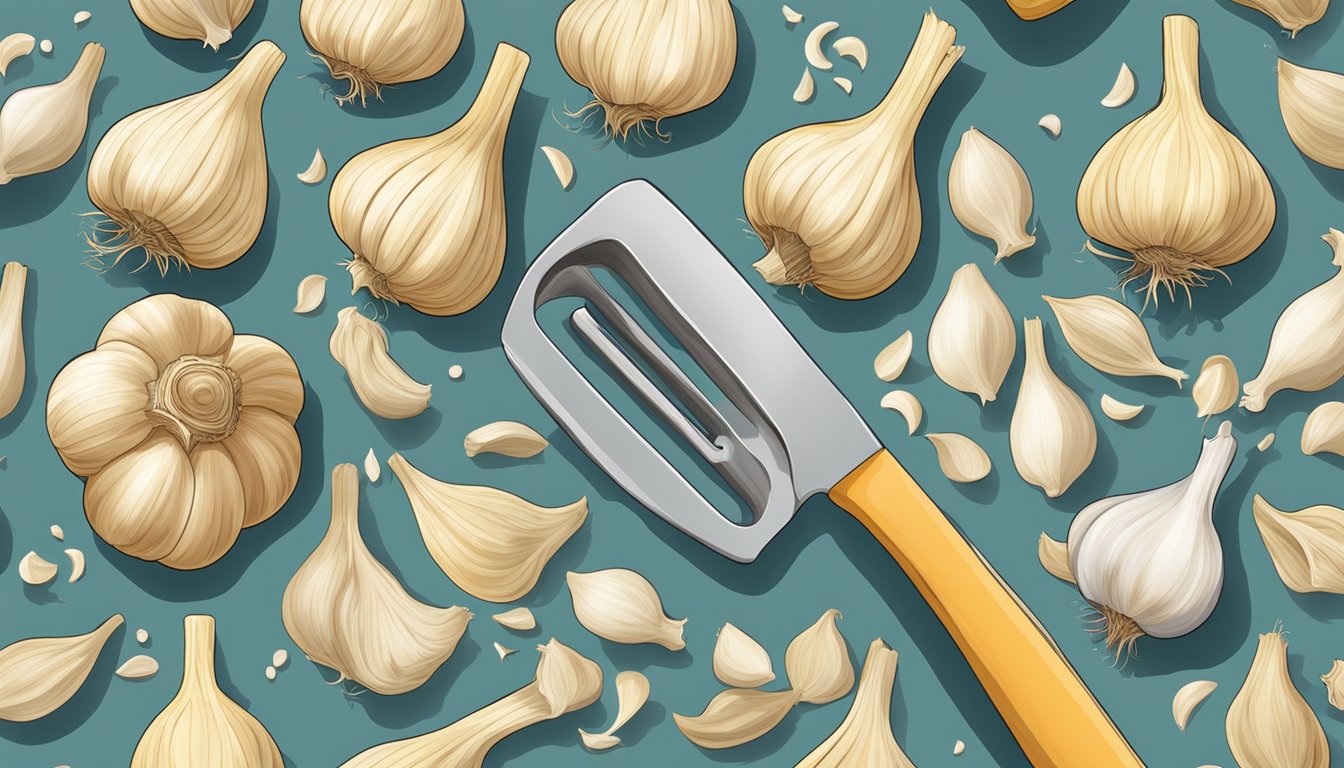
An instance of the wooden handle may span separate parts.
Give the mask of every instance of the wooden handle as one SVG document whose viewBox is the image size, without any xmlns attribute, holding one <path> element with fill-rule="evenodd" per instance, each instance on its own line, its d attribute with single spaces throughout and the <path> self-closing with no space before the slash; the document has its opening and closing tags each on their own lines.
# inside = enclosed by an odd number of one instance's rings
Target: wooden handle
<svg viewBox="0 0 1344 768">
<path fill-rule="evenodd" d="M 1072 0 L 1007 0 L 1009 7 L 1023 20 L 1032 21 L 1037 20 L 1054 13 L 1069 5 Z"/>
<path fill-rule="evenodd" d="M 970 543 L 966 540 L 889 452 L 879 451 L 832 489 L 830 498 L 864 524 L 895 558 L 949 631 L 1034 768 L 1143 768 L 1141 761 L 1034 616 Z"/>
</svg>

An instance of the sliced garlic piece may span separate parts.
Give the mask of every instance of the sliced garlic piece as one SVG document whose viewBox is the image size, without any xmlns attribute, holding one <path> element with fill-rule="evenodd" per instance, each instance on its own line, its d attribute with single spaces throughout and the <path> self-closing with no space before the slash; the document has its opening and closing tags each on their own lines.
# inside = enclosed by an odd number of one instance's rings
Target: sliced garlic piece
<svg viewBox="0 0 1344 768">
<path fill-rule="evenodd" d="M 846 644 L 835 623 L 842 616 L 837 609 L 828 609 L 813 625 L 796 637 L 787 648 L 785 663 L 790 685 L 800 695 L 800 701 L 815 704 L 829 703 L 847 694 L 853 688 L 855 675 Z"/>
<path fill-rule="evenodd" d="M 1275 433 L 1270 432 L 1257 443 L 1257 449 L 1262 453 L 1268 450 L 1273 444 L 1275 440 Z"/>
<path fill-rule="evenodd" d="M 316 310 L 322 303 L 324 299 L 327 280 L 325 276 L 317 274 L 311 274 L 302 279 L 297 289 L 296 303 L 293 312 L 303 314 Z"/>
<path fill-rule="evenodd" d="M 453 380 L 460 380 L 464 374 L 463 366 L 456 364 L 449 366 L 448 372 L 449 378 Z"/>
<path fill-rule="evenodd" d="M 909 361 L 911 355 L 913 342 L 911 332 L 907 330 L 882 350 L 874 360 L 874 371 L 878 378 L 886 382 L 891 382 L 900 377 Z"/>
<path fill-rule="evenodd" d="M 1072 298 L 1043 297 L 1055 314 L 1066 341 L 1077 355 L 1097 370 L 1117 376 L 1160 376 L 1172 379 L 1180 387 L 1188 375 L 1184 372 L 1161 362 L 1154 349 L 1148 333 L 1139 317 L 1127 306 L 1111 298 L 1095 294 Z"/>
<path fill-rule="evenodd" d="M 1344 661 L 1335 659 L 1330 670 L 1320 678 L 1326 687 L 1328 700 L 1331 706 L 1337 709 L 1344 710 Z"/>
<path fill-rule="evenodd" d="M 278 675 L 276 668 L 272 665 L 268 665 L 263 672 L 268 681 L 275 681 Z"/>
<path fill-rule="evenodd" d="M 832 45 L 837 54 L 843 57 L 852 59 L 859 66 L 861 71 L 865 70 L 868 59 L 868 49 L 863 40 L 855 36 L 846 36 L 836 40 Z"/>
<path fill-rule="evenodd" d="M 953 747 L 952 754 L 955 756 L 959 756 L 964 753 L 965 749 L 965 743 L 961 740 L 956 740 Z"/>
<path fill-rule="evenodd" d="M 148 643 L 150 639 L 150 635 L 148 631 L 143 628 L 138 628 L 135 633 L 136 639 L 139 644 L 144 645 Z"/>
<path fill-rule="evenodd" d="M 496 421 L 478 428 L 469 433 L 464 440 L 464 446 L 467 457 L 473 458 L 483 453 L 493 453 L 515 458 L 529 458 L 535 456 L 548 446 L 548 441 L 529 426 L 515 421 Z"/>
<path fill-rule="evenodd" d="M 1135 89 L 1135 80 L 1132 72 L 1126 63 L 1122 63 L 1110 92 L 1101 101 L 1102 106 L 1110 108 L 1118 108 L 1128 103 L 1133 96 Z"/>
<path fill-rule="evenodd" d="M 1062 130 L 1062 123 L 1060 118 L 1055 114 L 1052 113 L 1042 116 L 1038 122 L 1038 126 L 1045 130 L 1052 138 L 1058 138 Z"/>
<path fill-rule="evenodd" d="M 276 667 L 277 669 L 282 668 L 287 664 L 289 657 L 287 650 L 283 649 L 277 649 L 272 656 L 272 666 Z"/>
<path fill-rule="evenodd" d="M 839 28 L 838 22 L 832 21 L 826 21 L 817 25 L 807 36 L 804 47 L 805 57 L 809 65 L 821 71 L 830 71 L 834 66 L 825 54 L 822 48 L 822 42 L 827 35 Z"/>
<path fill-rule="evenodd" d="M 39 49 L 43 54 L 50 55 L 54 52 L 54 43 L 49 39 L 42 39 L 39 44 Z"/>
<path fill-rule="evenodd" d="M 86 10 L 76 12 L 73 17 L 73 23 L 78 27 L 88 22 L 92 17 L 92 13 Z"/>
<path fill-rule="evenodd" d="M 1344 594 L 1344 510 L 1326 505 L 1317 505 L 1294 512 L 1289 512 L 1272 507 L 1260 494 L 1255 494 L 1252 506 L 1255 522 L 1277 572 L 1286 586 L 1298 593 L 1321 592 Z"/>
<path fill-rule="evenodd" d="M 1195 383 L 1192 387 L 1191 394 L 1197 406 L 1197 417 L 1202 418 L 1221 413 L 1236 404 L 1240 390 L 1240 384 L 1235 366 L 1231 359 L 1223 355 L 1212 355 L 1204 362 Z"/>
<path fill-rule="evenodd" d="M 516 631 L 529 631 L 535 629 L 537 624 L 534 614 L 529 608 L 520 607 L 501 613 L 495 614 L 491 617 L 495 622 L 508 629 Z"/>
<path fill-rule="evenodd" d="M 496 641 L 493 645 L 501 662 L 502 662 L 510 655 L 517 652 L 516 649 L 511 649 Z"/>
<path fill-rule="evenodd" d="M 547 159 L 562 188 L 566 190 L 570 188 L 574 175 L 574 168 L 571 160 L 564 152 L 554 147 L 544 145 L 539 147 Z"/>
<path fill-rule="evenodd" d="M 387 419 L 407 419 L 422 413 L 428 406 L 431 394 L 431 386 L 412 379 L 390 355 L 386 331 L 376 322 L 364 316 L 354 307 L 347 307 L 339 312 L 337 325 L 329 341 L 329 353 L 345 370 L 353 388 L 363 405 L 374 414 Z"/>
<path fill-rule="evenodd" d="M 793 100 L 798 103 L 806 103 L 812 99 L 815 91 L 815 83 L 810 70 L 805 68 L 804 72 L 793 94 Z"/>
<path fill-rule="evenodd" d="M 1145 406 L 1141 405 L 1129 405 L 1113 398 L 1107 394 L 1103 394 L 1100 401 L 1102 412 L 1114 421 L 1121 422 L 1130 420 L 1141 414 Z"/>
<path fill-rule="evenodd" d="M 307 185 L 315 185 L 320 183 L 326 178 L 327 172 L 327 165 L 324 157 L 320 149 L 317 149 L 311 162 L 309 167 L 304 171 L 297 174 L 297 179 L 301 182 Z"/>
<path fill-rule="evenodd" d="M 1071 583 L 1076 582 L 1069 564 L 1068 550 L 1066 542 L 1054 540 L 1043 532 L 1038 541 L 1038 559 L 1045 570 L 1053 576 L 1061 580 Z"/>
<path fill-rule="evenodd" d="M 837 77 L 833 77 L 833 82 L 844 91 L 847 95 L 852 93 L 853 86 L 852 81 L 848 78 L 836 76 Z"/>
<path fill-rule="evenodd" d="M 64 541 L 64 532 L 62 527 L 57 524 L 52 524 L 50 527 L 50 533 L 52 537 L 58 541 Z"/>
<path fill-rule="evenodd" d="M 876 639 L 869 646 L 857 692 L 845 719 L 825 741 L 797 764 L 796 768 L 854 768 L 861 766 L 876 768 L 915 768 L 913 764 L 897 744 L 891 729 L 891 700 L 899 655 L 880 639 Z M 954 744 L 954 754 L 959 754 Z"/>
<path fill-rule="evenodd" d="M 124 662 L 116 671 L 116 676 L 129 680 L 138 680 L 152 677 L 159 672 L 159 664 L 154 658 L 146 655 L 136 655 Z"/>
<path fill-rule="evenodd" d="M 1217 688 L 1217 683 L 1205 680 L 1197 680 L 1182 686 L 1173 697 L 1172 708 L 1173 719 L 1180 730 L 1184 731 L 1194 710 Z"/>
<path fill-rule="evenodd" d="M 905 418 L 908 428 L 908 434 L 913 435 L 922 421 L 922 406 L 918 400 L 912 393 L 901 390 L 895 390 L 884 395 L 880 402 L 881 407 L 900 413 Z"/>
<path fill-rule="evenodd" d="M 1014 466 L 1025 481 L 1041 488 L 1048 497 L 1055 498 L 1063 494 L 1091 464 L 1096 448 L 1096 426 L 1086 405 L 1053 371 L 1046 356 L 1040 318 L 1024 320 L 1026 359 L 1019 391 L 1010 426 L 1010 445 Z"/>
<path fill-rule="evenodd" d="M 0 40 L 0 77 L 7 76 L 8 66 L 16 59 L 31 53 L 35 45 L 36 40 L 32 35 L 24 33 L 13 33 Z"/>
<path fill-rule="evenodd" d="M 935 314 L 928 336 L 928 352 L 931 365 L 941 380 L 958 390 L 977 395 L 983 404 L 995 400 L 1014 356 L 1017 338 L 1012 315 L 976 265 L 972 263 L 959 268 L 953 276 L 946 295 Z"/>
<path fill-rule="evenodd" d="M 747 743 L 763 736 L 777 726 L 799 702 L 799 693 L 793 690 L 765 691 L 754 689 L 728 689 L 715 696 L 699 716 L 688 716 L 674 713 L 673 718 L 679 730 L 693 743 L 705 749 L 725 749 Z"/>
<path fill-rule="evenodd" d="M 381 465 L 377 457 L 372 448 L 370 448 L 363 461 L 363 466 L 366 476 L 370 483 L 377 483 L 381 476 Z"/>
<path fill-rule="evenodd" d="M 688 619 L 674 620 L 667 616 L 657 590 L 641 575 L 629 569 L 608 569 L 588 573 L 568 572 L 566 577 L 576 617 L 583 626 L 595 635 L 613 642 L 629 644 L 655 643 L 673 651 L 684 650 L 683 626 Z"/>
<path fill-rule="evenodd" d="M 125 622 L 121 614 L 114 614 L 94 630 L 86 634 L 66 637 L 42 637 L 20 640 L 0 649 L 0 720 L 15 722 L 29 722 L 46 716 L 65 704 L 82 686 L 112 633 Z"/>
<path fill-rule="evenodd" d="M 801 23 L 804 19 L 804 15 L 796 11 L 787 5 L 783 5 L 781 10 L 787 24 L 796 24 Z"/>
<path fill-rule="evenodd" d="M 621 671 L 616 678 L 615 685 L 618 697 L 618 713 L 611 727 L 601 734 L 594 734 L 579 729 L 581 738 L 586 748 L 597 751 L 609 749 L 620 744 L 622 740 L 613 734 L 636 715 L 648 700 L 650 689 L 650 685 L 646 676 L 636 671 Z"/>
<path fill-rule="evenodd" d="M 1230 705 L 1225 722 L 1227 741 L 1238 766 L 1291 766 L 1295 768 L 1330 768 L 1329 744 L 1317 717 L 1295 686 L 1290 676 L 1287 663 L 1287 644 L 1281 631 L 1261 634 L 1256 653 L 1244 683 Z"/>
<path fill-rule="evenodd" d="M 71 572 L 66 583 L 75 583 L 81 579 L 85 573 L 86 561 L 84 553 L 80 550 L 76 548 L 69 548 L 64 550 L 71 564 Z"/>
<path fill-rule="evenodd" d="M 1026 231 L 1033 209 L 1033 194 L 1027 175 L 1016 159 L 1001 145 L 972 126 L 963 134 L 949 171 L 948 194 L 952 210 L 958 221 L 970 232 L 993 241 L 996 249 L 994 263 L 998 262 L 1036 244 L 1036 236 Z"/>
<path fill-rule="evenodd" d="M 33 586 L 45 585 L 54 579 L 58 571 L 58 566 L 46 560 L 33 551 L 29 551 L 20 561 L 18 569 L 21 579 L 26 583 Z"/>
<path fill-rule="evenodd" d="M 757 688 L 776 679 L 769 655 L 756 640 L 731 623 L 725 623 L 718 634 L 713 655 L 713 669 L 716 677 L 726 685 L 739 688 Z"/>
<path fill-rule="evenodd" d="M 983 449 L 970 438 L 957 433 L 929 433 L 924 436 L 934 445 L 942 472 L 953 482 L 968 483 L 979 481 L 990 473 L 992 465 L 988 456 Z"/>
<path fill-rule="evenodd" d="M 1301 451 L 1307 455 L 1314 455 L 1323 451 L 1344 456 L 1344 402 L 1332 401 L 1317 406 L 1308 416 L 1303 427 L 1301 439 Z"/>
</svg>

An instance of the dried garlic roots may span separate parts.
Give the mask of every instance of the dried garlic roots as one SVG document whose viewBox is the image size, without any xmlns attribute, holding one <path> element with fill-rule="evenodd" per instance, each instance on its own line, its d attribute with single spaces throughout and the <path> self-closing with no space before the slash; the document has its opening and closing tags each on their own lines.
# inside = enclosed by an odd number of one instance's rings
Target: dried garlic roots
<svg viewBox="0 0 1344 768">
<path fill-rule="evenodd" d="M 1268 768 L 1280 766 L 1299 768 L 1330 768 L 1329 745 L 1319 721 L 1292 681 L 1287 667 L 1287 646 L 1282 630 L 1260 635 L 1255 656 L 1244 683 L 1230 705 L 1225 725 L 1228 744 L 1237 763 L 1244 768 Z"/>
<path fill-rule="evenodd" d="M 642 575 L 628 569 L 608 569 L 587 573 L 569 572 L 566 577 L 576 617 L 582 625 L 594 634 L 612 642 L 630 644 L 655 643 L 675 652 L 684 649 L 683 627 L 688 619 L 674 620 L 667 616 L 657 591 Z"/>
<path fill-rule="evenodd" d="M 0 649 L 0 720 L 15 722 L 28 722 L 44 717 L 64 705 L 83 685 L 112 633 L 124 623 L 122 615 L 116 613 L 88 634 L 64 637 L 43 637 L 20 640 Z"/>
</svg>

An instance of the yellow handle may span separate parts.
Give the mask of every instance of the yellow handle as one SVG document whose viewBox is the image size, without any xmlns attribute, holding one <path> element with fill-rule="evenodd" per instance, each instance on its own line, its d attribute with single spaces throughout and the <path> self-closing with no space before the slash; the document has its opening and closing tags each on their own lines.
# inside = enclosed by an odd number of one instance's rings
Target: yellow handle
<svg viewBox="0 0 1344 768">
<path fill-rule="evenodd" d="M 1073 0 L 1007 0 L 1008 6 L 1021 18 L 1028 21 L 1037 20 L 1054 13 L 1068 5 Z"/>
<path fill-rule="evenodd" d="M 974 547 L 970 545 L 890 453 L 879 451 L 832 489 L 829 497 L 863 523 L 896 559 L 946 627 L 1035 768 L 1142 768 L 1143 764 L 1038 621 Z"/>
</svg>

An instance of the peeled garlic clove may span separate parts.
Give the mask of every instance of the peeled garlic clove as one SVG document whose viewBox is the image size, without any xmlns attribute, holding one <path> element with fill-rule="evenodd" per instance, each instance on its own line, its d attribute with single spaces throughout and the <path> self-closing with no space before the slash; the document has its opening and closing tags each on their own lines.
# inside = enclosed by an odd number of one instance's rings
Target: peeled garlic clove
<svg viewBox="0 0 1344 768">
<path fill-rule="evenodd" d="M 1320 20 L 1328 9 L 1329 0 L 1232 0 L 1239 4 L 1259 11 L 1270 17 L 1293 37 L 1304 28 Z"/>
<path fill-rule="evenodd" d="M 795 690 L 767 691 L 752 689 L 728 689 L 715 696 L 699 716 L 688 716 L 674 713 L 673 717 L 678 729 L 691 741 L 704 749 L 726 749 L 750 742 L 765 735 L 782 721 L 801 699 Z"/>
<path fill-rule="evenodd" d="M 288 634 L 308 658 L 382 695 L 402 694 L 422 685 L 452 654 L 473 616 L 463 607 L 441 608 L 421 603 L 405 591 L 394 575 L 369 552 L 359 531 L 358 510 L 359 472 L 353 464 L 340 464 L 332 471 L 332 519 L 326 535 L 291 579 L 283 594 L 282 615 Z"/>
<path fill-rule="evenodd" d="M 386 331 L 375 321 L 364 316 L 354 307 L 348 307 L 339 311 L 337 325 L 329 340 L 329 354 L 344 368 L 357 395 L 366 408 L 376 415 L 390 419 L 407 419 L 422 413 L 428 406 L 431 394 L 431 386 L 412 379 L 390 355 Z"/>
<path fill-rule="evenodd" d="M 15 260 L 5 264 L 0 281 L 0 418 L 7 416 L 13 411 L 22 395 L 26 376 L 26 354 L 23 333 L 23 316 L 28 268 Z"/>
<path fill-rule="evenodd" d="M 143 628 L 136 629 L 136 641 L 142 645 L 149 643 L 150 637 L 148 631 Z"/>
<path fill-rule="evenodd" d="M 212 0 L 208 3 L 197 0 L 131 0 L 131 8 L 140 22 L 154 31 L 167 37 L 186 40 L 190 39 L 199 40 L 216 51 L 232 38 L 233 31 L 241 24 L 253 7 L 254 0 Z"/>
<path fill-rule="evenodd" d="M 874 360 L 874 371 L 878 378 L 887 382 L 894 381 L 902 374 L 910 358 L 913 343 L 911 331 L 906 331 L 881 351 Z"/>
<path fill-rule="evenodd" d="M 823 39 L 832 32 L 839 28 L 839 24 L 834 21 L 827 21 L 819 24 L 810 31 L 805 41 L 804 48 L 805 58 L 810 66 L 822 71 L 829 71 L 834 67 L 822 50 Z"/>
<path fill-rule="evenodd" d="M 364 459 L 364 466 L 365 474 L 370 483 L 377 483 L 381 476 L 381 466 L 373 449 L 370 448 Z"/>
<path fill-rule="evenodd" d="M 852 59 L 859 66 L 861 71 L 866 69 L 868 58 L 868 49 L 863 40 L 855 36 L 848 36 L 837 39 L 831 46 L 840 56 Z"/>
<path fill-rule="evenodd" d="M 1193 712 L 1217 687 L 1217 683 L 1211 681 L 1197 680 L 1182 686 L 1174 696 L 1172 704 L 1173 719 L 1180 730 L 1184 731 Z"/>
<path fill-rule="evenodd" d="M 599 665 L 553 639 L 539 648 L 541 659 L 533 682 L 440 730 L 375 746 L 346 761 L 340 768 L 407 768 L 411 766 L 452 766 L 456 768 L 479 768 L 492 748 L 505 738 L 527 727 L 587 707 L 601 696 L 603 677 Z"/>
<path fill-rule="evenodd" d="M 56 524 L 50 525 L 50 533 L 55 540 L 60 541 L 64 541 L 64 532 L 61 526 Z"/>
<path fill-rule="evenodd" d="M 464 374 L 464 368 L 460 365 L 455 364 L 449 367 L 448 372 L 449 378 L 453 380 L 460 380 Z"/>
<path fill-rule="evenodd" d="M 1252 505 L 1255 522 L 1277 572 L 1286 586 L 1299 593 L 1322 592 L 1344 595 L 1344 510 L 1326 505 L 1317 505 L 1293 512 L 1276 509 L 1257 493 Z"/>
<path fill-rule="evenodd" d="M 838 610 L 829 609 L 808 629 L 793 639 L 786 652 L 786 669 L 791 686 L 798 694 L 802 702 L 817 704 L 829 703 L 847 694 L 854 685 L 854 670 L 844 641 L 835 622 L 842 616 Z"/>
<path fill-rule="evenodd" d="M 833 78 L 833 82 L 844 91 L 847 95 L 852 93 L 853 86 L 852 81 L 848 78 L 838 76 Z"/>
<path fill-rule="evenodd" d="M 1213 355 L 1205 361 L 1191 391 L 1192 397 L 1197 405 L 1197 417 L 1201 418 L 1221 413 L 1236 404 L 1239 391 L 1239 381 L 1234 363 L 1225 355 Z"/>
<path fill-rule="evenodd" d="M 544 508 L 502 490 L 485 486 L 454 485 L 432 478 L 411 465 L 399 452 L 388 458 L 388 465 L 401 482 L 409 500 L 427 549 L 447 576 L 460 588 L 477 598 L 494 602 L 509 602 L 524 596 L 535 586 L 548 560 L 582 525 L 589 514 L 586 497 L 562 507 Z"/>
<path fill-rule="evenodd" d="M 104 62 L 105 49 L 97 43 L 87 43 L 74 67 L 64 80 L 54 83 L 20 90 L 12 94 L 0 109 L 0 185 L 6 184 L 14 178 L 47 172 L 63 165 L 72 158 L 84 142 L 91 98 Z"/>
<path fill-rule="evenodd" d="M 898 390 L 887 393 L 880 402 L 881 407 L 895 411 L 905 418 L 908 428 L 908 434 L 913 435 L 922 420 L 922 406 L 914 395 L 905 391 Z"/>
<path fill-rule="evenodd" d="M 713 668 L 716 677 L 726 685 L 741 688 L 756 688 L 776 679 L 769 655 L 757 641 L 731 623 L 726 623 L 718 633 L 713 656 Z"/>
<path fill-rule="evenodd" d="M 890 715 L 892 694 L 899 655 L 879 638 L 870 644 L 857 691 L 849 712 L 838 728 L 819 746 L 799 762 L 795 768 L 849 768 L 860 765 L 885 768 L 915 768 L 896 742 L 892 732 Z M 954 748 L 954 754 L 960 754 L 960 750 Z"/>
<path fill-rule="evenodd" d="M 496 641 L 493 645 L 501 662 L 505 660 L 510 655 L 517 652 L 516 649 L 510 649 Z"/>
<path fill-rule="evenodd" d="M 574 175 L 574 168 L 571 160 L 564 152 L 554 147 L 546 146 L 540 146 L 541 150 L 547 159 L 563 189 L 569 189 Z"/>
<path fill-rule="evenodd" d="M 74 548 L 69 548 L 64 551 L 71 563 L 71 572 L 66 583 L 75 583 L 81 579 L 85 573 L 86 563 L 85 555 L 81 550 Z"/>
<path fill-rule="evenodd" d="M 1279 106 L 1284 124 L 1292 141 L 1303 154 L 1318 163 L 1335 169 L 1344 168 L 1344 105 L 1344 74 L 1299 66 L 1280 58 L 1277 65 Z"/>
<path fill-rule="evenodd" d="M 1229 707 L 1225 725 L 1228 744 L 1238 766 L 1292 766 L 1296 768 L 1330 768 L 1329 744 L 1316 715 L 1294 686 L 1287 667 L 1287 645 L 1281 630 L 1261 635 L 1255 656 L 1244 683 Z"/>
<path fill-rule="evenodd" d="M 579 730 L 580 736 L 586 748 L 593 750 L 605 750 L 621 744 L 621 740 L 613 734 L 639 712 L 648 699 L 650 687 L 647 677 L 636 671 L 624 671 L 617 674 L 615 684 L 618 696 L 618 712 L 615 720 L 611 727 L 601 734 L 594 734 Z"/>
<path fill-rule="evenodd" d="M 928 338 L 928 354 L 935 373 L 946 383 L 956 389 L 979 396 L 982 405 L 995 399 L 1014 357 L 1017 339 L 1014 322 L 1006 307 L 975 264 L 967 264 L 954 273 L 947 292 L 933 319 Z"/>
<path fill-rule="evenodd" d="M 965 749 L 965 743 L 961 740 L 957 740 L 954 744 L 952 752 L 953 756 L 959 756 L 964 753 Z"/>
<path fill-rule="evenodd" d="M 1075 579 L 1070 569 L 1067 543 L 1052 539 L 1047 534 L 1042 533 L 1038 541 L 1038 559 L 1045 570 L 1053 576 L 1061 580 L 1071 583 L 1075 583 Z"/>
<path fill-rule="evenodd" d="M 804 20 L 804 16 L 787 5 L 783 5 L 781 10 L 787 24 L 796 24 L 800 23 Z"/>
<path fill-rule="evenodd" d="M 82 686 L 112 633 L 125 622 L 121 614 L 115 614 L 88 634 L 65 637 L 43 637 L 20 640 L 0 649 L 0 720 L 15 722 L 29 722 L 46 716 L 65 704 Z"/>
<path fill-rule="evenodd" d="M 1335 658 L 1330 669 L 1326 674 L 1321 676 L 1321 680 L 1325 684 L 1330 705 L 1337 709 L 1344 710 L 1344 661 Z"/>
<path fill-rule="evenodd" d="M 1257 443 L 1257 449 L 1262 453 L 1268 450 L 1273 444 L 1275 440 L 1275 433 L 1270 433 L 1268 434 Z"/>
<path fill-rule="evenodd" d="M 929 433 L 924 436 L 934 445 L 942 472 L 953 482 L 966 483 L 975 482 L 986 477 L 993 468 L 988 456 L 981 447 L 968 437 L 957 433 Z"/>
<path fill-rule="evenodd" d="M 1052 113 L 1043 116 L 1038 122 L 1038 126 L 1045 130 L 1052 138 L 1058 138 L 1062 130 L 1062 123 L 1060 118 L 1056 115 Z"/>
<path fill-rule="evenodd" d="M 1111 298 L 1099 295 L 1088 295 L 1074 298 L 1061 298 L 1042 296 L 1055 314 L 1066 341 L 1076 354 L 1097 370 L 1117 376 L 1160 376 L 1172 379 L 1180 386 L 1188 376 L 1185 372 L 1164 364 L 1157 356 L 1148 333 L 1139 317 L 1125 305 Z"/>
<path fill-rule="evenodd" d="M 21 579 L 26 583 L 33 586 L 40 586 L 49 583 L 57 576 L 58 566 L 46 560 L 33 551 L 29 551 L 20 561 L 18 569 Z"/>
<path fill-rule="evenodd" d="M 314 185 L 322 182 L 325 178 L 327 174 L 327 164 L 319 148 L 315 153 L 309 167 L 304 171 L 297 174 L 298 181 L 308 185 Z"/>
<path fill-rule="evenodd" d="M 805 103 L 813 98 L 815 91 L 815 82 L 810 69 L 805 68 L 804 72 L 793 94 L 793 100 L 798 103 Z"/>
<path fill-rule="evenodd" d="M 1265 361 L 1258 375 L 1244 385 L 1241 406 L 1253 412 L 1263 411 L 1270 397 L 1279 391 L 1289 389 L 1311 392 L 1322 390 L 1344 377 L 1344 335 L 1320 333 L 1322 328 L 1334 328 L 1344 324 L 1344 233 L 1333 228 L 1321 238 L 1333 249 L 1332 264 L 1341 270 L 1334 276 L 1292 301 L 1279 317 L 1272 332 Z"/>
<path fill-rule="evenodd" d="M 265 678 L 269 681 L 275 681 L 278 674 L 276 669 L 273 665 L 268 665 L 264 671 Z"/>
<path fill-rule="evenodd" d="M 473 458 L 483 453 L 493 453 L 515 458 L 529 458 L 536 455 L 546 448 L 549 442 L 527 425 L 514 421 L 496 421 L 474 430 L 465 437 L 464 444 L 467 457 Z"/>
<path fill-rule="evenodd" d="M 116 671 L 116 675 L 124 679 L 131 680 L 145 679 L 156 675 L 159 670 L 159 663 L 153 658 L 146 655 L 136 655 L 124 662 Z"/>
<path fill-rule="evenodd" d="M 324 275 L 313 274 L 305 277 L 300 283 L 297 289 L 296 303 L 293 312 L 302 314 L 314 311 L 321 305 L 324 299 L 327 279 Z"/>
<path fill-rule="evenodd" d="M 272 654 L 272 665 L 277 668 L 283 668 L 287 663 L 289 658 L 287 650 L 279 649 Z"/>
<path fill-rule="evenodd" d="M 524 606 L 501 613 L 493 615 L 492 619 L 503 627 L 516 631 L 529 631 L 536 628 L 537 623 L 532 611 Z"/>
<path fill-rule="evenodd" d="M 88 11 L 77 11 L 73 17 L 73 23 L 78 27 L 88 22 L 92 17 L 92 13 Z"/>
<path fill-rule="evenodd" d="M 964 133 L 952 161 L 948 181 L 948 195 L 954 215 L 965 228 L 994 242 L 996 247 L 995 263 L 1035 244 L 1036 237 L 1025 231 L 1033 209 L 1032 189 L 1025 172 L 1015 158 L 997 142 L 973 127 Z"/>
<path fill-rule="evenodd" d="M 1344 402 L 1330 401 L 1317 406 L 1308 416 L 1303 427 L 1301 439 L 1301 450 L 1306 455 L 1313 455 L 1323 452 L 1344 455 Z"/>
<path fill-rule="evenodd" d="M 6 77 L 8 67 L 16 59 L 31 53 L 37 40 L 31 35 L 24 33 L 13 33 L 0 40 L 0 77 Z"/>
<path fill-rule="evenodd" d="M 1122 63 L 1113 86 L 1107 95 L 1101 101 L 1102 105 L 1109 108 L 1117 108 L 1129 102 L 1133 95 L 1135 88 L 1135 80 L 1132 72 L 1126 63 Z"/>
<path fill-rule="evenodd" d="M 1115 399 L 1108 395 L 1103 394 L 1100 401 L 1101 408 L 1104 414 L 1113 420 L 1119 422 L 1131 420 L 1141 414 L 1145 406 L 1141 405 L 1130 405 Z"/>
<path fill-rule="evenodd" d="M 629 644 L 655 643 L 673 651 L 684 650 L 683 626 L 688 619 L 674 620 L 667 616 L 657 591 L 642 575 L 628 569 L 608 569 L 587 573 L 569 572 L 566 577 L 576 617 L 582 625 L 595 635 L 613 642 Z"/>
<path fill-rule="evenodd" d="M 1045 351 L 1041 321 L 1036 318 L 1024 321 L 1026 352 L 1026 362 L 1010 428 L 1010 444 L 1015 467 L 1024 481 L 1040 487 L 1050 499 L 1062 495 L 1091 463 L 1096 449 L 1096 426 L 1085 404 L 1051 369 Z"/>
</svg>

